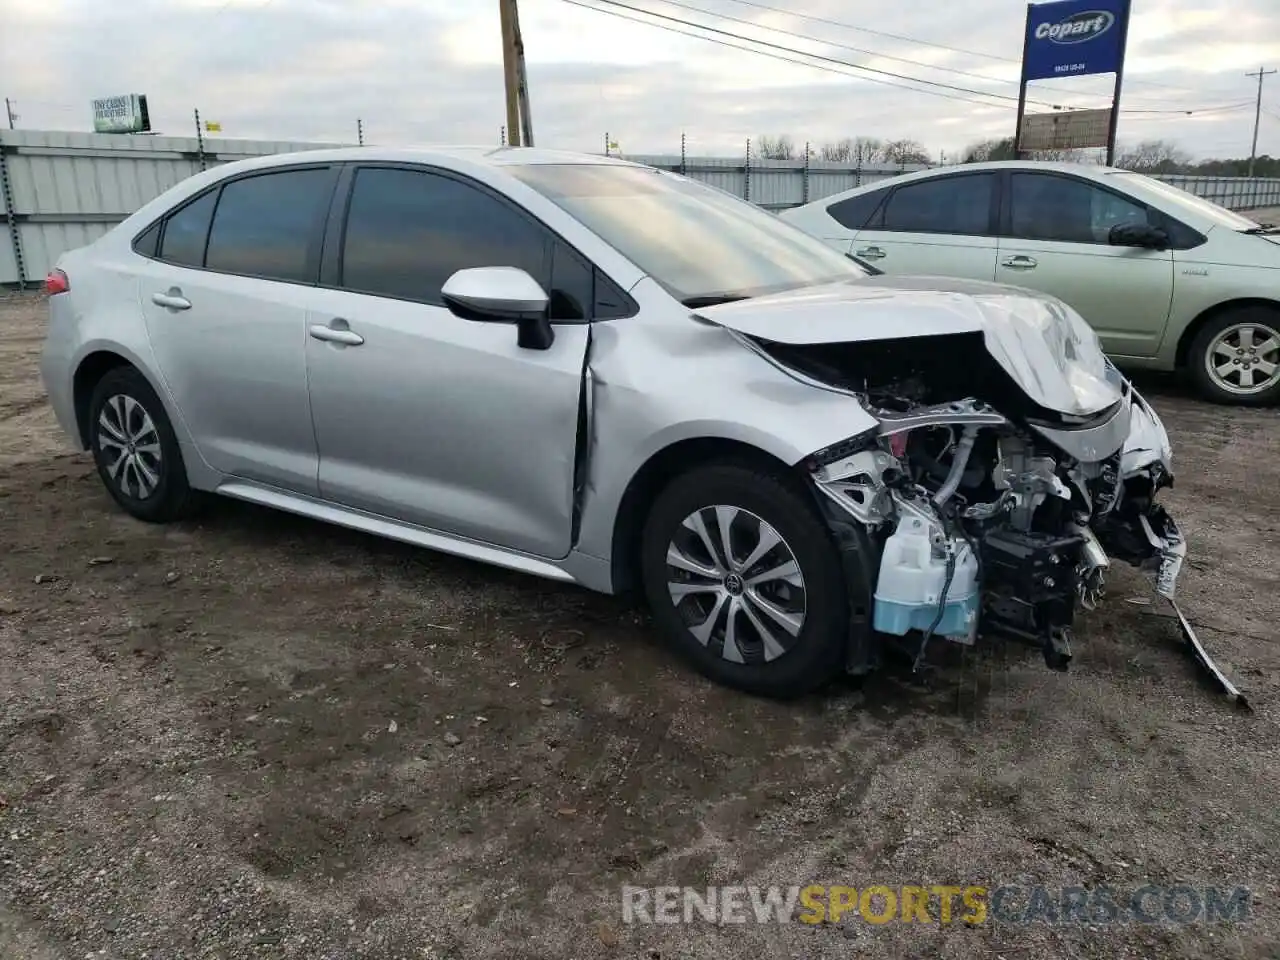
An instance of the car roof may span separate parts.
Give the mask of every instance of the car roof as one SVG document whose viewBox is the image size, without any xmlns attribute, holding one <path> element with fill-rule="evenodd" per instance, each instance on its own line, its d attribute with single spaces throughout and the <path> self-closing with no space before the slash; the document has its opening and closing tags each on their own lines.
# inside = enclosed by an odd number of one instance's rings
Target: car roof
<svg viewBox="0 0 1280 960">
<path fill-rule="evenodd" d="M 1041 172 L 1058 172 L 1099 179 L 1106 175 L 1130 172 L 1118 168 L 1095 164 L 1053 161 L 1008 160 L 956 164 L 928 168 L 873 181 L 856 189 L 859 193 L 888 185 L 952 174 L 1007 170 L 1027 170 Z"/>
<path fill-rule="evenodd" d="M 233 165 L 238 169 L 262 169 L 306 162 L 325 163 L 358 161 L 426 164 L 455 169 L 478 165 L 496 168 L 542 164 L 586 164 L 636 167 L 641 165 L 615 157 L 531 147 L 458 145 L 454 146 L 413 146 L 397 147 L 363 146 L 304 150 L 258 157 L 228 165 L 219 169 L 226 170 Z"/>
</svg>

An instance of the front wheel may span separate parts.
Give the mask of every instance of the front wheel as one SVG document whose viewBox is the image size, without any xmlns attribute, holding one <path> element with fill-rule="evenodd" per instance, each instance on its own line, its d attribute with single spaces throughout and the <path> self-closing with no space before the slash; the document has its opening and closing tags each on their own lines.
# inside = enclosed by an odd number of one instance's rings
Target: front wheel
<svg viewBox="0 0 1280 960">
<path fill-rule="evenodd" d="M 849 606 L 840 557 L 832 537 L 812 502 L 781 473 L 728 462 L 695 469 L 672 482 L 654 502 L 642 534 L 641 561 L 646 597 L 659 626 L 678 649 L 705 675 L 732 688 L 766 696 L 799 697 L 831 680 L 842 667 Z"/>
<path fill-rule="evenodd" d="M 1207 323 L 1197 334 L 1191 346 L 1188 361 L 1189 372 L 1203 398 L 1215 403 L 1257 406 L 1271 405 L 1280 400 L 1280 312 L 1264 307 L 1245 307 L 1225 312 Z"/>
</svg>

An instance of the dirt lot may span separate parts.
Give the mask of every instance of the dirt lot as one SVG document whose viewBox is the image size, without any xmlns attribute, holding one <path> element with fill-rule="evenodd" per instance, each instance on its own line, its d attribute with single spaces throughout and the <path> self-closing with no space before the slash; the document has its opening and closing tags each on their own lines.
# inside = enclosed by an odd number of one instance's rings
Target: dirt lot
<svg viewBox="0 0 1280 960">
<path fill-rule="evenodd" d="M 1200 682 L 1163 605 L 1126 602 L 1151 596 L 1146 580 L 1126 570 L 1113 577 L 1110 602 L 1083 624 L 1071 673 L 1048 673 L 1037 653 L 1014 646 L 950 660 L 932 690 L 889 678 L 783 706 L 716 689 L 676 664 L 635 611 L 613 600 L 228 502 L 194 525 L 158 529 L 129 520 L 108 501 L 86 456 L 67 452 L 35 373 L 44 311 L 35 297 L 0 302 L 0 958 L 475 957 L 479 958 L 1194 957 L 1278 957 L 1280 623 L 1280 424 L 1275 413 L 1206 408 L 1159 381 L 1146 386 L 1173 432 L 1180 477 L 1169 500 L 1192 545 L 1180 592 L 1205 641 L 1251 697 L 1257 713 L 1239 716 Z M 1228 925 L 869 924 L 852 914 L 836 925 L 623 925 L 620 886 L 811 883 L 1108 885 L 1123 892 L 1151 883 L 1252 887 L 1252 918 Z"/>
</svg>

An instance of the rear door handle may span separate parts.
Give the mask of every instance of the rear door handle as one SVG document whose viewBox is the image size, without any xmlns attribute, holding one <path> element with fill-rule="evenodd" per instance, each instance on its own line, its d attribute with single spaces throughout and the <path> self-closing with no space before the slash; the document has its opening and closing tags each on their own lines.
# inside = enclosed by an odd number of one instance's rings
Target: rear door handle
<svg viewBox="0 0 1280 960">
<path fill-rule="evenodd" d="M 1038 266 L 1038 261 L 1031 257 L 1023 255 L 1018 255 L 1006 258 L 1002 262 L 1003 266 L 1013 269 L 1033 269 Z"/>
<path fill-rule="evenodd" d="M 363 337 L 351 330 L 346 328 L 345 321 L 334 321 L 335 323 L 342 322 L 344 326 L 340 328 L 326 325 L 317 324 L 309 326 L 309 334 L 313 339 L 349 346 L 358 346 L 365 342 Z"/>
<path fill-rule="evenodd" d="M 164 293 L 158 292 L 153 293 L 151 298 L 153 303 L 171 310 L 186 310 L 191 308 L 191 302 L 182 295 L 180 288 L 174 286 Z"/>
<path fill-rule="evenodd" d="M 875 260 L 884 258 L 886 254 L 882 249 L 876 246 L 870 246 L 859 250 L 855 251 L 855 255 L 864 259 Z"/>
</svg>

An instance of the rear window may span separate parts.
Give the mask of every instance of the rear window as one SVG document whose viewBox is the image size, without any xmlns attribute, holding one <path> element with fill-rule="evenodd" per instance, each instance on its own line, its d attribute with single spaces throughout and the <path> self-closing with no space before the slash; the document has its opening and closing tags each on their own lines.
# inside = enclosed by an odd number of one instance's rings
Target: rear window
<svg viewBox="0 0 1280 960">
<path fill-rule="evenodd" d="M 218 193 L 217 189 L 211 190 L 171 215 L 165 223 L 159 251 L 160 259 L 175 264 L 196 267 L 203 267 L 206 241 L 208 237 L 210 223 Z"/>
<path fill-rule="evenodd" d="M 830 205 L 827 209 L 828 215 L 849 230 L 875 229 L 883 202 L 888 191 L 884 189 L 853 196 Z"/>
</svg>

